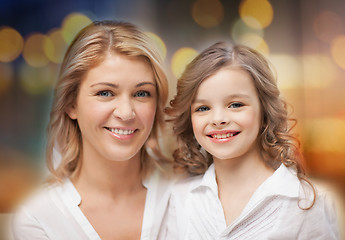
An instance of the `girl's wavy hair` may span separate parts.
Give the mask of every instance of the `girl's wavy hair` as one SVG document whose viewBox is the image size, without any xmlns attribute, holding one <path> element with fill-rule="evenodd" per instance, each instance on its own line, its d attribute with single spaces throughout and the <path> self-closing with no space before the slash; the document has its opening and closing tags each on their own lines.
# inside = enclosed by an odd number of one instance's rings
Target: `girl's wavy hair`
<svg viewBox="0 0 345 240">
<path fill-rule="evenodd" d="M 311 185 L 315 196 L 315 189 L 310 182 L 305 176 L 305 172 L 302 162 L 302 155 L 300 151 L 300 144 L 298 140 L 291 132 L 292 128 L 296 125 L 296 120 L 288 118 L 287 104 L 281 99 L 279 90 L 273 73 L 268 62 L 263 55 L 248 47 L 239 45 L 231 46 L 223 42 L 218 42 L 200 53 L 186 68 L 182 75 L 178 80 L 177 87 L 177 94 L 174 99 L 170 101 L 170 107 L 166 109 L 166 113 L 171 117 L 168 121 L 172 123 L 174 133 L 177 138 L 177 148 L 173 154 L 175 161 L 174 167 L 181 170 L 186 171 L 192 175 L 203 174 L 213 161 L 211 155 L 202 151 L 201 147 L 194 137 L 191 120 L 191 111 L 190 107 L 198 89 L 201 83 L 221 69 L 225 67 L 240 69 L 248 73 L 252 78 L 258 94 L 262 110 L 262 122 L 258 138 L 262 156 L 267 165 L 276 170 L 282 162 L 285 166 L 295 168 L 298 178 L 305 181 Z M 290 127 L 289 122 L 293 123 Z M 312 204 L 314 205 L 315 197 Z"/>
<path fill-rule="evenodd" d="M 143 171 L 147 173 L 156 165 L 160 166 L 165 159 L 160 149 L 158 142 L 158 134 L 164 123 L 164 109 L 168 95 L 168 83 L 164 71 L 162 58 L 148 37 L 134 25 L 128 22 L 106 21 L 94 22 L 81 30 L 74 39 L 67 51 L 61 66 L 59 77 L 54 92 L 54 98 L 48 128 L 48 139 L 46 155 L 48 168 L 52 175 L 49 182 L 59 181 L 77 171 L 81 165 L 79 157 L 82 150 L 82 143 L 81 132 L 79 127 L 77 121 L 71 119 L 66 113 L 67 109 L 75 103 L 79 90 L 80 85 L 87 72 L 102 62 L 109 53 L 122 54 L 127 56 L 145 59 L 150 65 L 154 74 L 158 92 L 157 107 L 154 124 L 150 135 L 146 143 L 142 148 L 141 153 L 141 163 Z M 54 150 L 56 147 L 61 155 L 61 161 L 58 166 L 54 166 Z M 148 146 L 156 156 L 148 153 Z M 164 160 L 158 162 L 158 158 Z"/>
</svg>

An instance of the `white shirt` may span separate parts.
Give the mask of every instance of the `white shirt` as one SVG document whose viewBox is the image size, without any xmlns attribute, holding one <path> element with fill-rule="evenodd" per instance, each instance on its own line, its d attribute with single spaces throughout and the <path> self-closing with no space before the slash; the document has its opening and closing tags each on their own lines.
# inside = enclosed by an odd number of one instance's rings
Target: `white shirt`
<svg viewBox="0 0 345 240">
<path fill-rule="evenodd" d="M 166 221 L 165 239 L 172 239 L 208 240 L 219 239 L 266 239 L 309 239 L 323 239 L 328 240 L 339 239 L 339 229 L 337 223 L 336 215 L 332 204 L 326 196 L 324 192 L 318 192 L 317 198 L 313 207 L 309 210 L 303 210 L 299 208 L 298 203 L 303 207 L 309 206 L 312 195 L 310 194 L 311 188 L 304 184 L 302 185 L 292 170 L 289 169 L 282 164 L 256 191 L 251 198 L 240 215 L 234 222 L 227 226 L 221 203 L 218 197 L 218 189 L 216 179 L 214 166 L 212 164 L 204 175 L 188 178 L 178 182 L 173 188 Z M 299 201 L 302 197 L 304 200 Z"/>
<path fill-rule="evenodd" d="M 21 208 L 19 212 L 15 215 L 12 228 L 14 239 L 26 239 L 77 240 L 86 239 L 99 240 L 101 239 L 86 217 L 82 212 L 79 207 L 81 201 L 81 197 L 70 180 L 66 179 L 63 184 L 56 184 L 42 191 Z M 147 192 L 145 206 L 143 221 L 142 225 L 141 240 L 149 240 L 161 238 L 159 236 L 162 220 L 166 212 L 172 181 L 164 177 L 157 171 L 142 183 L 147 188 Z"/>
</svg>

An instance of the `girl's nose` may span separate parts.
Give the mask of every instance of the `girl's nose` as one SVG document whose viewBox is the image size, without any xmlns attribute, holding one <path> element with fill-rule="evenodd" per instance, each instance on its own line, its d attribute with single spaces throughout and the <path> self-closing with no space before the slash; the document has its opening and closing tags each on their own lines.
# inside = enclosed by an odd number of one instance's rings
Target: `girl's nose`
<svg viewBox="0 0 345 240">
<path fill-rule="evenodd" d="M 219 127 L 227 125 L 229 123 L 229 119 L 227 113 L 223 110 L 215 110 L 212 116 L 211 124 L 214 126 Z"/>
</svg>

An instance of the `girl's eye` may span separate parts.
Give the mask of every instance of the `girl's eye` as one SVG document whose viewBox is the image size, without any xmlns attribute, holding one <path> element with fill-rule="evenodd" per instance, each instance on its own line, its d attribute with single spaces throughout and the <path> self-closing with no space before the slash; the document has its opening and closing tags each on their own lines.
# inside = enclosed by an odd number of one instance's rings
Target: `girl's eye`
<svg viewBox="0 0 345 240">
<path fill-rule="evenodd" d="M 205 106 L 200 106 L 202 107 L 198 107 L 196 110 L 196 112 L 202 112 L 210 110 L 209 109 L 209 108 Z"/>
<path fill-rule="evenodd" d="M 243 106 L 243 104 L 241 103 L 233 103 L 231 104 L 230 104 L 229 108 L 239 108 Z"/>
<path fill-rule="evenodd" d="M 98 96 L 103 97 L 109 97 L 114 95 L 109 91 L 99 91 L 97 94 Z"/>
<path fill-rule="evenodd" d="M 150 97 L 151 96 L 150 92 L 146 91 L 137 91 L 139 92 L 135 93 L 135 97 Z"/>
</svg>

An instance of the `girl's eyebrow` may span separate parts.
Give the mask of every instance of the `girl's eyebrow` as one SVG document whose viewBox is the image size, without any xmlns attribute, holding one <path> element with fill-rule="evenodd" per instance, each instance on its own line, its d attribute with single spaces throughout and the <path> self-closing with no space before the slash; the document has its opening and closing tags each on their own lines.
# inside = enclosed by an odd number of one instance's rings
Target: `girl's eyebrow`
<svg viewBox="0 0 345 240">
<path fill-rule="evenodd" d="M 119 88 L 119 85 L 117 84 L 106 82 L 98 82 L 100 83 L 96 83 L 89 86 L 91 87 L 98 86 L 98 85 L 111 87 L 114 88 Z M 152 82 L 143 82 L 139 83 L 135 86 L 136 88 L 146 85 L 151 85 L 155 87 L 156 87 L 156 84 Z"/>
<path fill-rule="evenodd" d="M 232 94 L 227 96 L 226 99 L 231 99 L 244 98 L 249 99 L 250 97 L 250 96 L 246 94 L 236 93 L 237 94 Z M 199 98 L 201 99 L 196 99 L 192 101 L 193 105 L 195 103 L 204 103 L 208 101 L 208 99 L 203 99 Z"/>
</svg>

